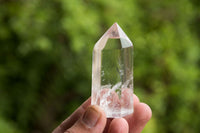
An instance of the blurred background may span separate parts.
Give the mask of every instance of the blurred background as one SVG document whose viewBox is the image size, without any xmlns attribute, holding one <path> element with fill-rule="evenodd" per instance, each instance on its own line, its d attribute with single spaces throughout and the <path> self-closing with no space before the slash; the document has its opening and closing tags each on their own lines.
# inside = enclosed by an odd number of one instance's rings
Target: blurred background
<svg viewBox="0 0 200 133">
<path fill-rule="evenodd" d="M 142 133 L 200 133 L 200 0 L 168 0 L 163 1 L 153 0 L 67 0 L 48 0 L 44 1 L 36 0 L 0 0 L 0 132 L 11 133 L 46 133 L 50 132 L 63 120 L 67 117 L 84 101 L 90 96 L 91 90 L 91 80 L 92 50 L 95 43 L 114 22 L 118 23 L 134 43 L 134 93 L 137 94 L 141 101 L 147 103 L 152 109 L 153 114 L 152 118 Z"/>
</svg>

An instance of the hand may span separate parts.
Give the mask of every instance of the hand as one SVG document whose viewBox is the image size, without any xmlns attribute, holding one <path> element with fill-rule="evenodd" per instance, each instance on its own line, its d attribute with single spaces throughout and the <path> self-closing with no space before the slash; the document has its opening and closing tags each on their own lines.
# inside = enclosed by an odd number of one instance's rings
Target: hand
<svg viewBox="0 0 200 133">
<path fill-rule="evenodd" d="M 140 133 L 143 129 L 146 124 L 150 119 L 152 115 L 152 114 L 151 110 L 149 106 L 145 104 L 140 102 L 137 96 L 133 94 L 134 100 L 134 113 L 123 118 L 107 119 L 106 118 L 105 112 L 99 107 L 95 105 L 91 106 L 90 105 L 91 100 L 90 98 L 86 101 L 70 116 L 59 125 L 53 132 L 54 133 Z"/>
</svg>

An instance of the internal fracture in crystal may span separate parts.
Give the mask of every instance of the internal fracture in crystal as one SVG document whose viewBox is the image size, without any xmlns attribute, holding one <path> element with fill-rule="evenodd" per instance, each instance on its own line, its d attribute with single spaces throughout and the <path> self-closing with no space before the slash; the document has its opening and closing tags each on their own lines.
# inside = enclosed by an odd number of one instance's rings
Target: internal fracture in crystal
<svg viewBox="0 0 200 133">
<path fill-rule="evenodd" d="M 92 90 L 91 105 L 98 105 L 103 108 L 108 118 L 112 118 L 123 117 L 132 113 L 133 113 L 133 58 L 132 54 L 133 50 L 133 44 L 120 27 L 117 23 L 114 23 L 98 41 L 95 45 L 93 51 L 92 77 Z"/>
</svg>

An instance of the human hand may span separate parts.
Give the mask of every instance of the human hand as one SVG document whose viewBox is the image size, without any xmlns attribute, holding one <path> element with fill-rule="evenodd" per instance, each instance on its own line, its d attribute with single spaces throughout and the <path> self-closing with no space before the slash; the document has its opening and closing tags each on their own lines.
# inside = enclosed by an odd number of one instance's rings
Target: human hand
<svg viewBox="0 0 200 133">
<path fill-rule="evenodd" d="M 123 118 L 106 119 L 106 117 L 105 113 L 100 107 L 95 105 L 91 106 L 90 105 L 91 100 L 90 98 L 86 101 L 70 116 L 59 125 L 52 133 L 140 133 L 143 129 L 146 124 L 150 119 L 152 114 L 151 110 L 149 106 L 145 104 L 140 102 L 138 98 L 135 94 L 133 94 L 134 102 L 134 113 Z"/>
</svg>

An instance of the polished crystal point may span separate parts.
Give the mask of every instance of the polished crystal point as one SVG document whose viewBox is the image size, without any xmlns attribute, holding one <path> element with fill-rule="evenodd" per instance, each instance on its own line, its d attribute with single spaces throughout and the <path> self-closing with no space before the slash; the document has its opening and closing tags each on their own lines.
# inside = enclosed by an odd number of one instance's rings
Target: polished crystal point
<svg viewBox="0 0 200 133">
<path fill-rule="evenodd" d="M 93 51 L 92 77 L 92 90 L 91 105 L 98 105 L 103 108 L 108 118 L 112 118 L 123 117 L 132 113 L 133 113 L 133 55 L 132 57 L 133 49 L 133 44 L 120 27 L 117 23 L 114 23 L 98 41 L 95 45 Z"/>
</svg>

